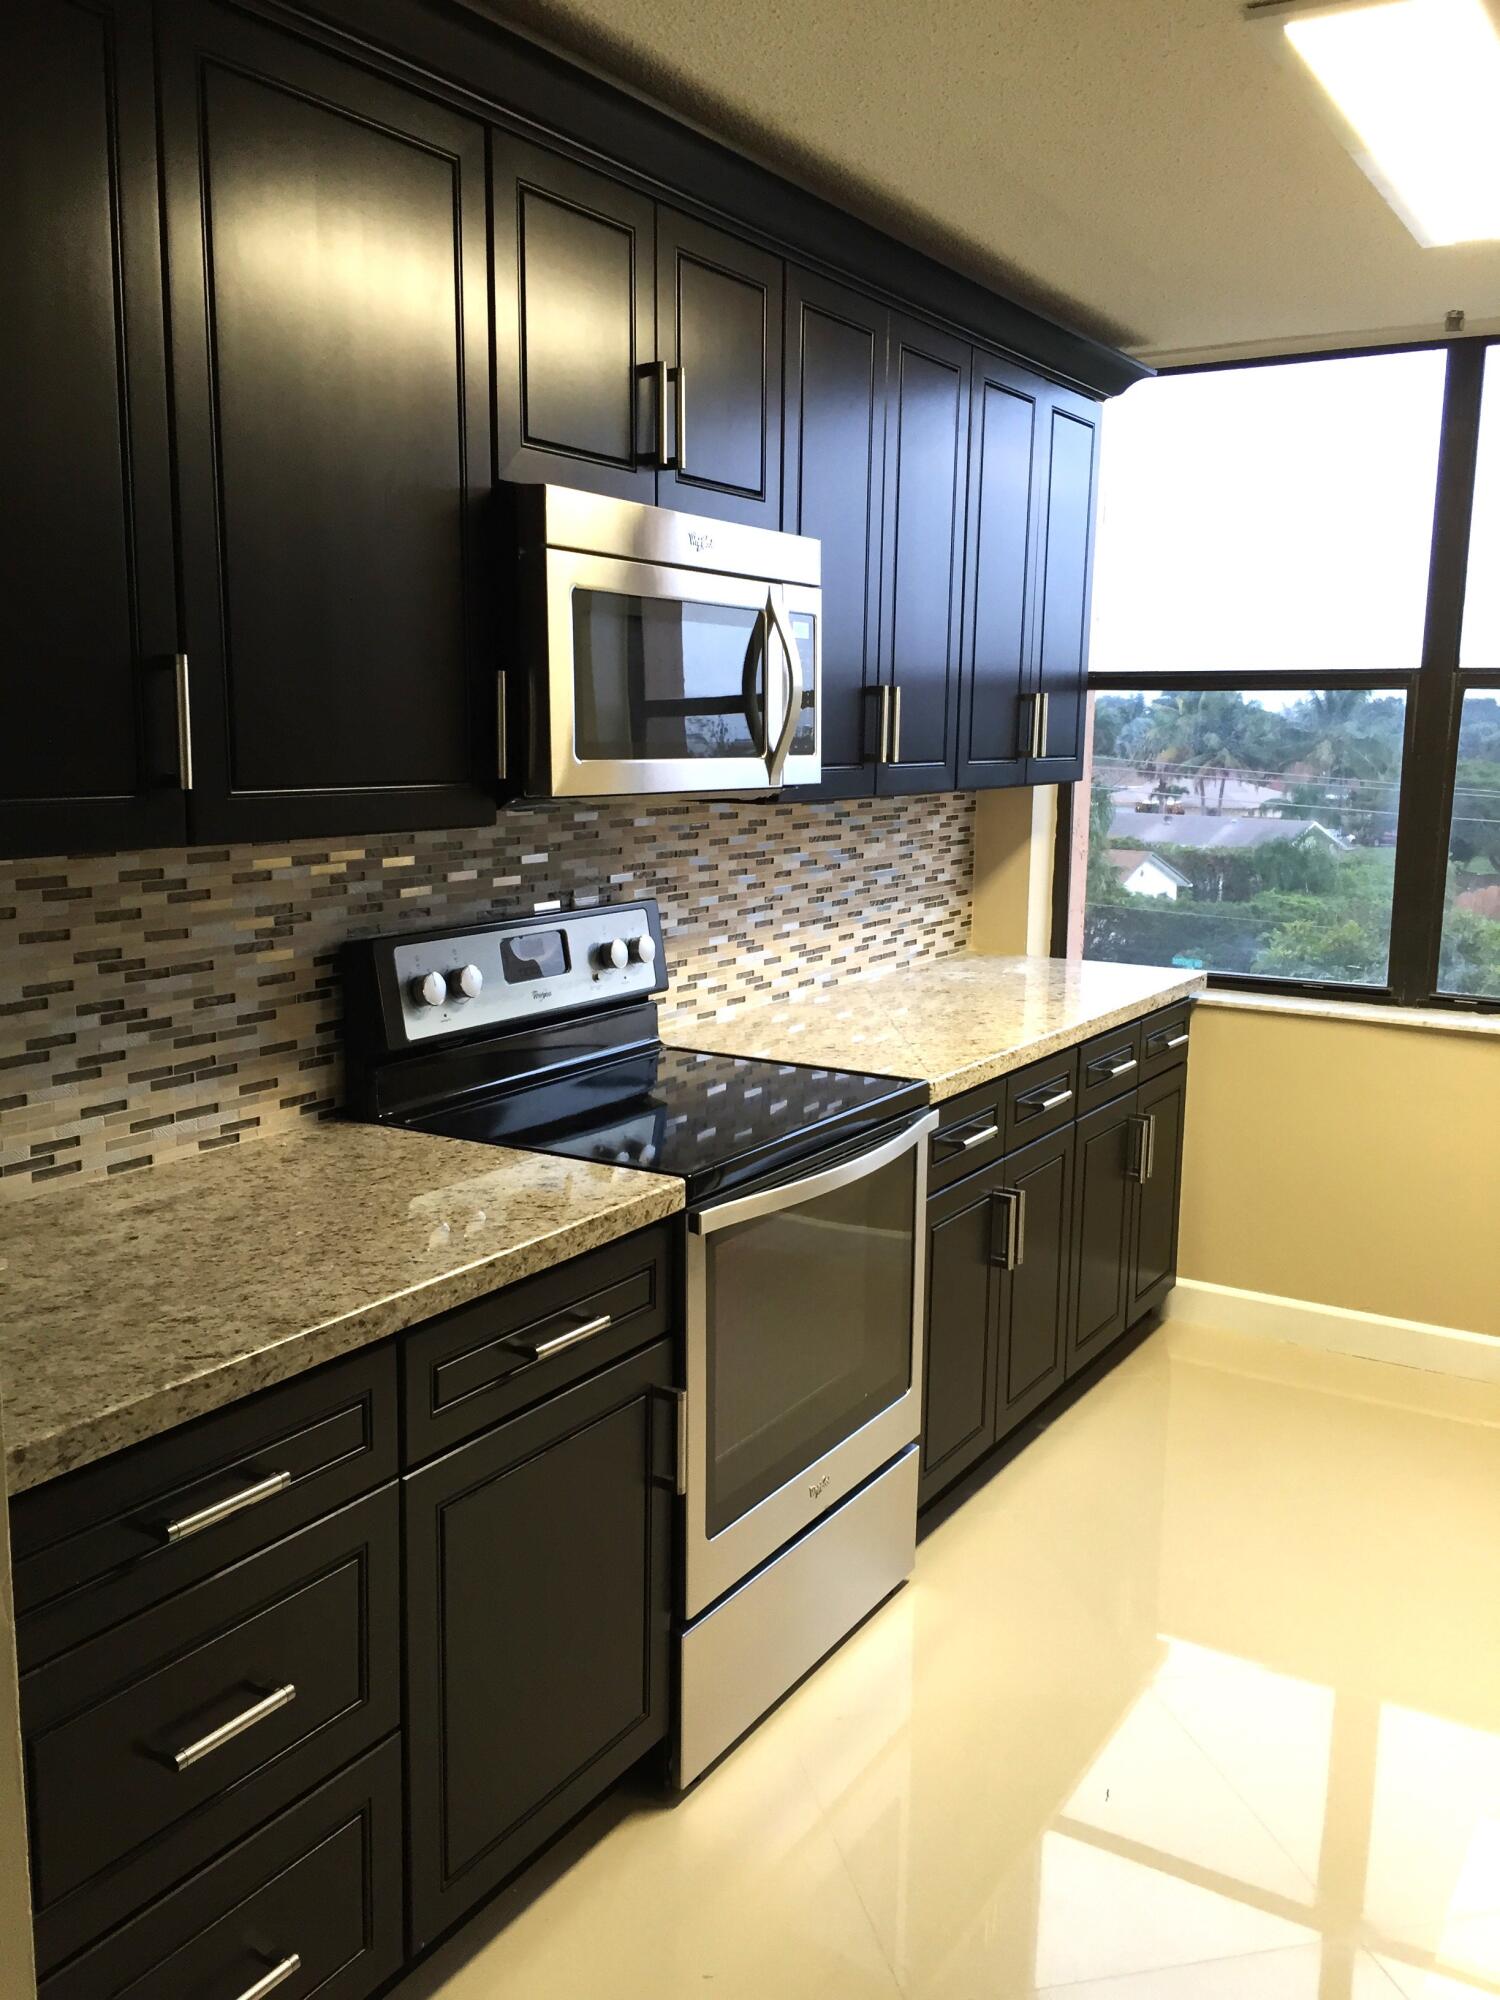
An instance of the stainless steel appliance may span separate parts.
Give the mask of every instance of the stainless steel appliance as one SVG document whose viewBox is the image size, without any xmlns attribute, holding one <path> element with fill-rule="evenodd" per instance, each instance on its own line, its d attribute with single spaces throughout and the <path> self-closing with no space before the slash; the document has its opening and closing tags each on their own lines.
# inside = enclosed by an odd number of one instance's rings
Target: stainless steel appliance
<svg viewBox="0 0 1500 2000">
<path fill-rule="evenodd" d="M 474 929 L 364 940 L 345 951 L 350 1096 L 358 1115 L 437 1133 L 644 1168 L 681 1177 L 687 1197 L 679 1454 L 684 1561 L 678 1636 L 677 1782 L 690 1784 L 909 1574 L 914 1554 L 923 1321 L 927 1137 L 936 1122 L 924 1082 L 663 1047 L 653 997 L 667 985 L 658 912 L 647 902 L 523 918 Z"/>
<path fill-rule="evenodd" d="M 525 687 L 512 686 L 501 712 L 520 717 L 526 748 L 525 790 L 536 798 L 724 791 L 754 793 L 820 778 L 821 546 L 816 540 L 543 485 L 509 488 L 517 547 L 517 640 L 528 669 Z"/>
</svg>

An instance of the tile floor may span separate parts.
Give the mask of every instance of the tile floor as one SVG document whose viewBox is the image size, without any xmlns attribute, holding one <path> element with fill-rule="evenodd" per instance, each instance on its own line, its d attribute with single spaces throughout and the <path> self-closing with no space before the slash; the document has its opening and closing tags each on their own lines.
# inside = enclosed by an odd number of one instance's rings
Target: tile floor
<svg viewBox="0 0 1500 2000">
<path fill-rule="evenodd" d="M 914 1580 L 691 1796 L 672 1808 L 643 1797 L 612 1803 L 511 1898 L 491 1907 L 401 1988 L 401 2000 L 1134 2000 L 1471 2000 L 1500 1993 L 1500 1388 L 1177 1325 L 1166 1327 L 921 1544 Z"/>
</svg>

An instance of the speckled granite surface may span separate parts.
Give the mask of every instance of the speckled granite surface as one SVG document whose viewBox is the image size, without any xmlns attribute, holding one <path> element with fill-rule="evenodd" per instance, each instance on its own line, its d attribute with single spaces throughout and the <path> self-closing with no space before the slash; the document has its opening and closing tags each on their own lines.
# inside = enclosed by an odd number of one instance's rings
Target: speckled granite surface
<svg viewBox="0 0 1500 2000">
<path fill-rule="evenodd" d="M 23 1490 L 669 1215 L 683 1207 L 682 1183 L 664 1176 L 353 1124 L 330 1125 L 128 1177 L 12 1203 L 0 1211 L 0 1364 L 9 1488 Z"/>
<path fill-rule="evenodd" d="M 1162 968 L 971 953 L 825 989 L 808 997 L 748 1007 L 728 1019 L 681 1033 L 675 1039 L 718 1052 L 865 1069 L 926 1079 L 935 1103 L 1204 988 L 1204 975 Z"/>
</svg>

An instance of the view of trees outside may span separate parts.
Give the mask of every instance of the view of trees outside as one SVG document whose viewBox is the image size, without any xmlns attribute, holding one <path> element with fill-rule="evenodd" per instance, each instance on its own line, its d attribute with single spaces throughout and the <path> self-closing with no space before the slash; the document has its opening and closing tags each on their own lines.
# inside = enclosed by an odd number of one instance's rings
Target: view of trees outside
<svg viewBox="0 0 1500 2000">
<path fill-rule="evenodd" d="M 1445 992 L 1500 997 L 1500 693 L 1469 692 L 1465 697 L 1461 721 L 1449 855 L 1439 985 Z"/>
</svg>

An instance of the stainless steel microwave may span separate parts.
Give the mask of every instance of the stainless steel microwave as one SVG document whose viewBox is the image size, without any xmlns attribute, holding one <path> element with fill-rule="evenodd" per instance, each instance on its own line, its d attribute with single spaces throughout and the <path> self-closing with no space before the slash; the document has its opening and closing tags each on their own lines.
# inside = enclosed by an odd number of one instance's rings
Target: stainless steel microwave
<svg viewBox="0 0 1500 2000">
<path fill-rule="evenodd" d="M 523 788 L 533 798 L 720 792 L 756 793 L 820 779 L 821 544 L 816 540 L 547 485 L 511 488 L 517 553 L 517 636 L 525 683 L 522 710 L 527 762 Z"/>
</svg>

